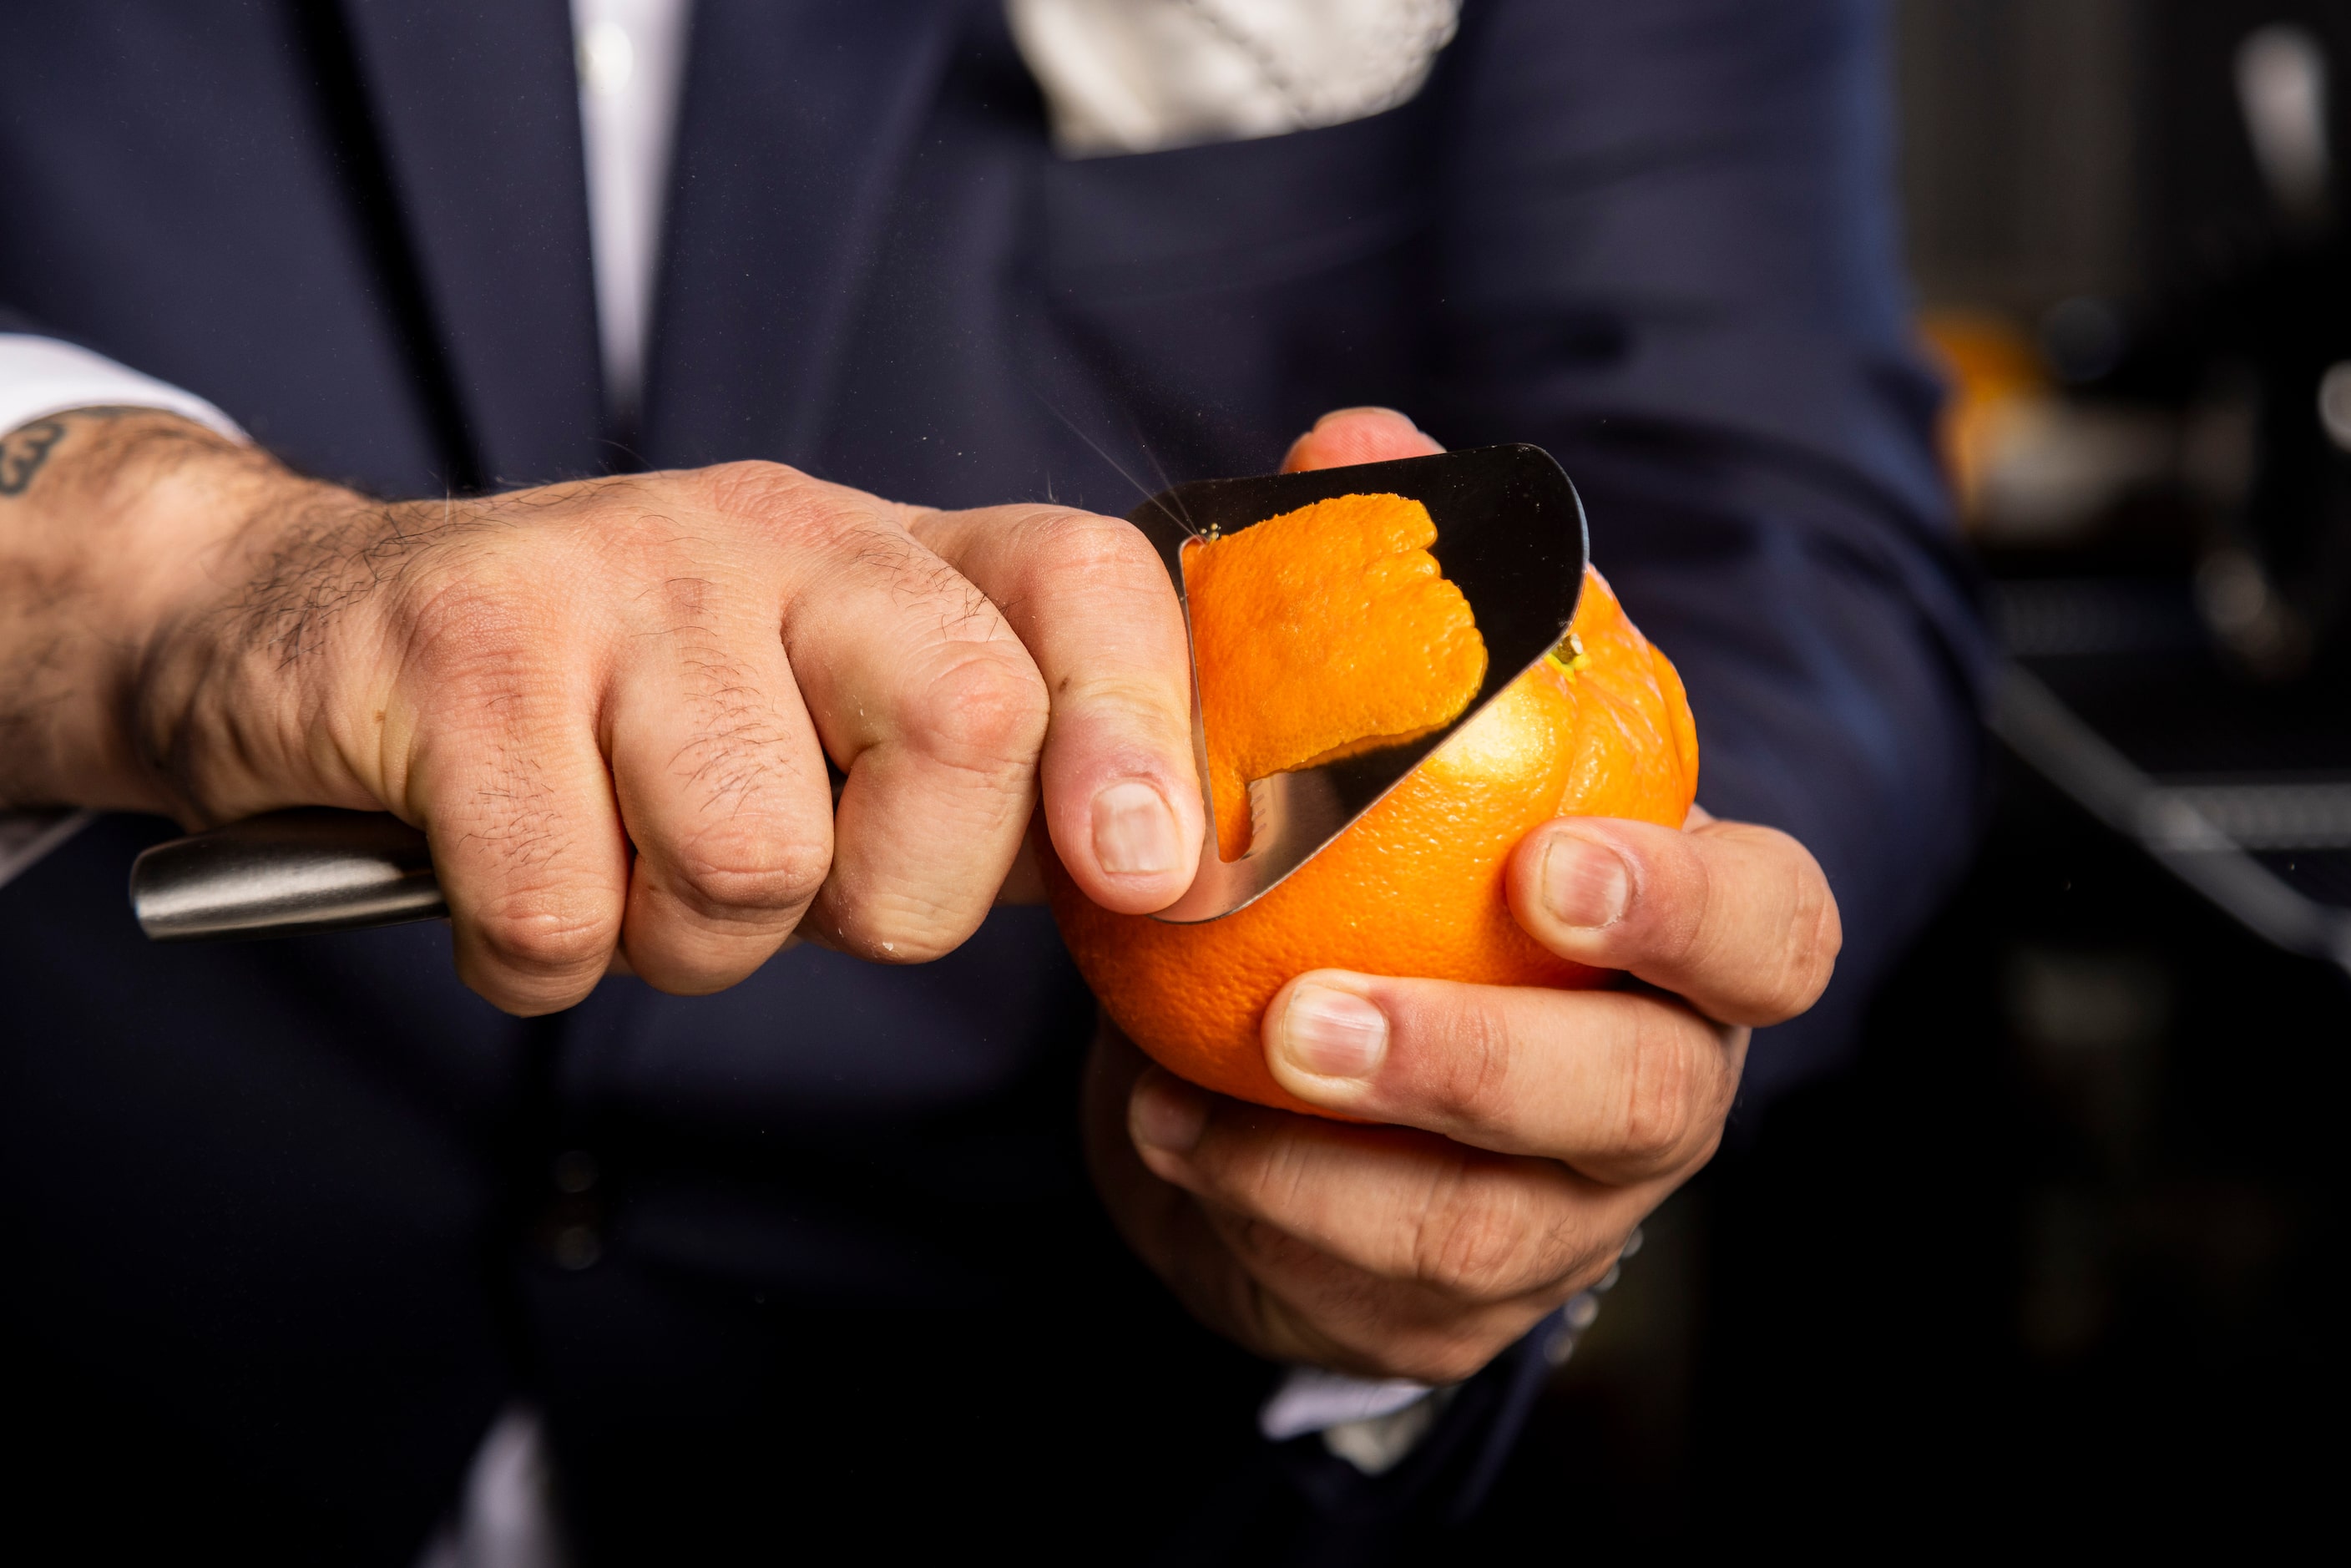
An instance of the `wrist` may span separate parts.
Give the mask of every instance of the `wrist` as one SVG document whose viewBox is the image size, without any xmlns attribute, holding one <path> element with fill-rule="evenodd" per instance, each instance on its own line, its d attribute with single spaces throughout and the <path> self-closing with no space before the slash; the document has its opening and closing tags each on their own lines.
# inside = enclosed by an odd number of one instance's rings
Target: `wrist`
<svg viewBox="0 0 2351 1568">
<path fill-rule="evenodd" d="M 9 435 L 14 481 L 0 497 L 0 663 L 13 689 L 0 695 L 0 731 L 18 742 L 0 762 L 0 804 L 57 804 L 172 811 L 177 796 L 136 731 L 141 693 L 166 629 L 187 622 L 247 535 L 287 488 L 314 488 L 262 454 L 175 414 L 146 408 L 76 410 L 31 423 Z"/>
<path fill-rule="evenodd" d="M 157 629 L 183 617 L 279 490 L 307 485 L 262 453 L 172 414 L 115 415 L 89 430 L 87 443 L 68 476 L 94 560 L 92 578 L 118 647 L 136 660 Z"/>
</svg>

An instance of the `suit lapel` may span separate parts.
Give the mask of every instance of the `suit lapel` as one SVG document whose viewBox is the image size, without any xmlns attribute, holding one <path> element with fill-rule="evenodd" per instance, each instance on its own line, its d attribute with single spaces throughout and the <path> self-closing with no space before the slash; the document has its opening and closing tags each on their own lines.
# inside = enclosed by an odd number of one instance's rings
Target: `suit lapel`
<svg viewBox="0 0 2351 1568">
<path fill-rule="evenodd" d="M 341 0 L 391 179 L 462 413 L 478 445 L 486 476 L 494 485 L 532 483 L 598 469 L 602 397 L 570 24 L 564 0 Z"/>
<path fill-rule="evenodd" d="M 697 0 L 689 57 L 643 440 L 649 462 L 684 465 L 754 455 L 811 463 L 902 165 L 923 122 L 948 57 L 959 6 L 949 0 L 890 0 L 784 5 L 772 0 Z"/>
</svg>

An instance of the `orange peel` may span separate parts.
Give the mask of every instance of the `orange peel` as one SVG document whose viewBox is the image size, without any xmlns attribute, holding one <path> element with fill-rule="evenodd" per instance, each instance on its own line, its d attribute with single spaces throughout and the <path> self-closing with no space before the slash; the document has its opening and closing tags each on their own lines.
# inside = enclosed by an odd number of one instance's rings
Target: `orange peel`
<svg viewBox="0 0 2351 1568">
<path fill-rule="evenodd" d="M 1222 537 L 1186 545 L 1183 563 L 1220 853 L 1228 862 L 1241 857 L 1249 843 L 1249 784 L 1281 772 L 1320 765 L 1426 736 L 1460 716 L 1482 686 L 1489 657 L 1466 596 L 1445 578 L 1431 549 L 1438 532 L 1423 503 L 1390 493 L 1330 497 Z"/>
</svg>

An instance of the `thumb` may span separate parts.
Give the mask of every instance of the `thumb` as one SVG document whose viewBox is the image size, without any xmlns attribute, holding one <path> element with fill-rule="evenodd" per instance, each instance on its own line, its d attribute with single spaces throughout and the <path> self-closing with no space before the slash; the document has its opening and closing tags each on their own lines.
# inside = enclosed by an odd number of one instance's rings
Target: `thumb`
<svg viewBox="0 0 2351 1568">
<path fill-rule="evenodd" d="M 1395 411 L 1374 406 L 1338 410 L 1323 415 L 1311 431 L 1294 441 L 1282 465 L 1282 472 L 1298 472 L 1438 454 L 1445 448 L 1418 429 L 1408 417 Z"/>
</svg>

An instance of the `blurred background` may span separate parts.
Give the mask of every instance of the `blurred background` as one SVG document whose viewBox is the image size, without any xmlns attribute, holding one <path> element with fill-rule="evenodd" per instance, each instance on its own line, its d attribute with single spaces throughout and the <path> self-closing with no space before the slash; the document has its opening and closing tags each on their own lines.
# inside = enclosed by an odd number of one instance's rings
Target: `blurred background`
<svg viewBox="0 0 2351 1568">
<path fill-rule="evenodd" d="M 2233 1538 L 2314 1514 L 2340 1364 L 2335 1279 L 2345 1188 L 2335 1130 L 2351 1041 L 2351 4 L 2344 0 L 1904 0 L 1893 50 L 1908 251 L 1925 336 L 1959 386 L 1946 434 L 2009 663 L 1992 720 L 1993 784 L 1977 866 L 1874 1008 L 1864 1051 L 1847 1072 L 1733 1121 L 1734 1146 L 1645 1228 L 1644 1244 L 1553 1380 L 1482 1527 L 1494 1544 L 1557 1539 L 1568 1498 L 1583 1547 L 1740 1544 L 1863 1535 L 2120 1544 L 2211 1528 Z"/>
</svg>

